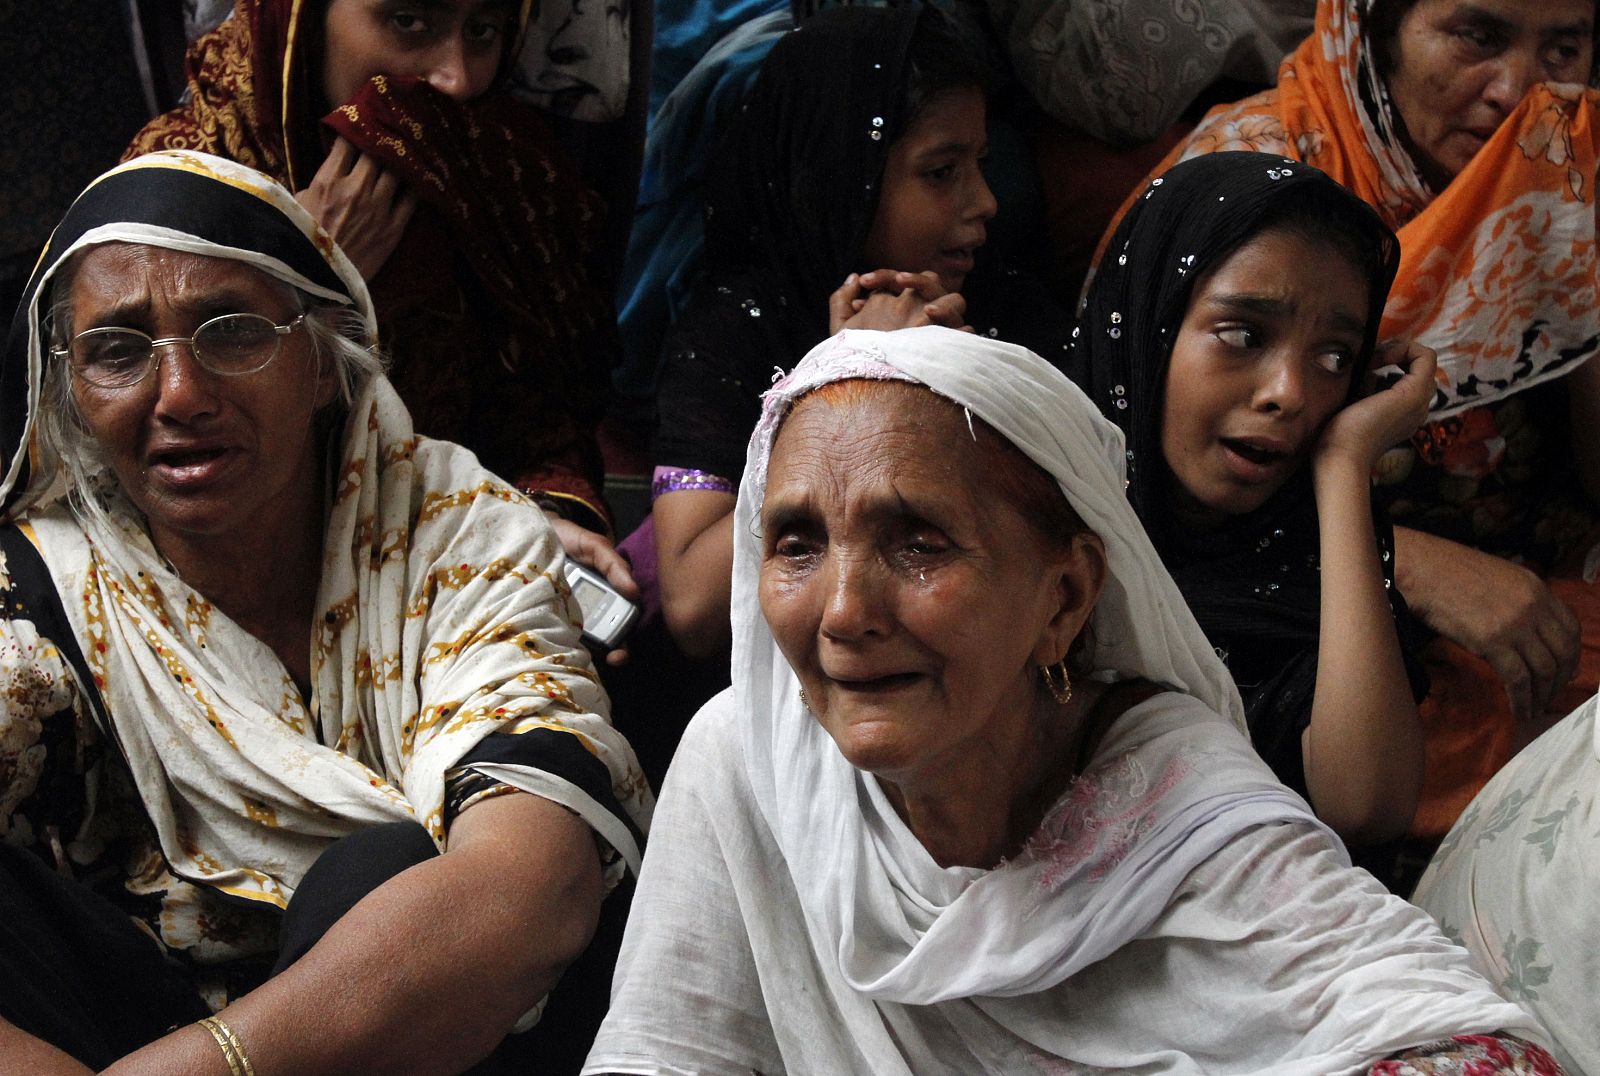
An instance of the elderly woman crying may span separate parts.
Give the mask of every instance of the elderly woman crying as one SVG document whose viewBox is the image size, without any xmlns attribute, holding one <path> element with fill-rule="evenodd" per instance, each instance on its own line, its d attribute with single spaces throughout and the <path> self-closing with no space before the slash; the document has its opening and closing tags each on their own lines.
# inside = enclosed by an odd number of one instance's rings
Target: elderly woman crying
<svg viewBox="0 0 1600 1076">
<path fill-rule="evenodd" d="M 455 446 L 418 437 L 372 352 L 375 318 L 362 278 L 288 191 L 241 164 L 172 151 L 140 158 L 103 176 L 80 197 L 54 234 L 14 325 L 0 373 L 6 516 L 0 650 L 0 906 L 0 1068 L 38 1072 L 421 1072 L 498 1071 L 564 968 L 589 942 L 603 893 L 637 857 L 651 799 L 577 638 L 557 540 L 541 511 Z"/>
<path fill-rule="evenodd" d="M 688 728 L 663 790 L 606 1021 L 586 1066 L 587 1073 L 1307 1073 L 1400 1072 L 1445 1072 L 1473 1057 L 1485 1072 L 1554 1071 L 1534 1028 L 1524 1013 L 1500 1000 L 1425 915 L 1350 867 L 1340 844 L 1251 751 L 1236 690 L 1135 518 L 1124 493 L 1123 438 L 1063 376 L 1024 348 L 932 326 L 889 333 L 847 331 L 818 347 L 769 394 L 747 458 L 734 524 L 733 686 L 706 706 Z"/>
</svg>

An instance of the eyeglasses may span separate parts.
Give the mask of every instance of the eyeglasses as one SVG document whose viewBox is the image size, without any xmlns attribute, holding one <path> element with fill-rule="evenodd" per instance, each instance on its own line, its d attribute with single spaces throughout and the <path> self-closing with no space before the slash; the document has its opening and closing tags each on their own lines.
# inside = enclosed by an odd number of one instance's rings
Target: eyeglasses
<svg viewBox="0 0 1600 1076">
<path fill-rule="evenodd" d="M 238 376 L 257 372 L 272 362 L 279 352 L 282 339 L 301 326 L 307 316 L 303 313 L 284 325 L 275 324 L 269 317 L 250 313 L 231 313 L 211 319 L 200 325 L 192 336 L 153 339 L 141 331 L 117 326 L 91 329 L 76 335 L 67 346 L 50 348 L 54 357 L 67 359 L 75 376 L 101 389 L 124 389 L 139 383 L 160 363 L 155 349 L 168 344 L 188 344 L 197 363 L 208 372 L 224 376 Z"/>
</svg>

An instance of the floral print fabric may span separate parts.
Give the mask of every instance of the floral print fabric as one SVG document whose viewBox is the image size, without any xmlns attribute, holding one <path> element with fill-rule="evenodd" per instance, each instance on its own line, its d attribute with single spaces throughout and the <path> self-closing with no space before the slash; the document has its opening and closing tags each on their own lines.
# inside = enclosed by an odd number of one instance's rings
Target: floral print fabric
<svg viewBox="0 0 1600 1076">
<path fill-rule="evenodd" d="M 1396 1058 L 1379 1063 L 1370 1070 L 1371 1076 L 1514 1076 L 1561 1076 L 1562 1070 L 1546 1050 L 1511 1036 L 1461 1035 L 1407 1051 Z"/>
<path fill-rule="evenodd" d="M 1504 994 L 1537 1016 L 1555 1039 L 1555 1055 L 1570 1072 L 1600 1073 L 1600 1032 L 1595 1017 L 1600 988 L 1600 957 L 1592 940 L 1600 937 L 1600 907 L 1593 898 L 1600 855 L 1600 743 L 1596 737 L 1597 698 L 1590 700 L 1518 755 L 1487 784 L 1450 831 L 1417 888 L 1414 900 L 1437 918 L 1447 935 L 1467 948 L 1479 970 Z"/>
</svg>

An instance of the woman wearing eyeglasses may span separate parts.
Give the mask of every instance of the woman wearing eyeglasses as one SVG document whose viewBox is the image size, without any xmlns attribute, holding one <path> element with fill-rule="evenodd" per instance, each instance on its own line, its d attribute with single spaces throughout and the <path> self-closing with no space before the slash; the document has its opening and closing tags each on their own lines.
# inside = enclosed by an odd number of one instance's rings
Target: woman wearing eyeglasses
<svg viewBox="0 0 1600 1076">
<path fill-rule="evenodd" d="M 359 273 L 288 191 L 242 165 L 191 152 L 144 156 L 96 180 L 57 227 L 17 316 L 0 367 L 0 555 L 0 1071 L 185 1073 L 500 1072 L 536 1043 L 507 1033 L 532 1024 L 561 971 L 589 943 L 603 895 L 638 858 L 651 797 L 580 644 L 557 536 L 540 511 L 457 446 L 419 437 L 374 354 L 376 316 Z"/>
</svg>

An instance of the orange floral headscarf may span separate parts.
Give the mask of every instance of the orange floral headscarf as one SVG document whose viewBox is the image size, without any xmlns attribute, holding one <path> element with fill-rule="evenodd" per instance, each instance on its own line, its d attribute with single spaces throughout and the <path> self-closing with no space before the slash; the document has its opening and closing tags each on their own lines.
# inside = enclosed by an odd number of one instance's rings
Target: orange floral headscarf
<svg viewBox="0 0 1600 1076">
<path fill-rule="evenodd" d="M 1256 150 L 1310 162 L 1376 208 L 1400 237 L 1403 257 L 1380 330 L 1385 337 L 1412 336 L 1438 351 L 1440 360 L 1432 416 L 1436 420 L 1560 376 L 1600 349 L 1600 298 L 1597 293 L 1595 186 L 1600 144 L 1600 91 L 1575 85 L 1537 85 L 1444 192 L 1436 195 L 1425 184 L 1396 131 L 1396 118 L 1363 21 L 1377 0 L 1319 0 L 1314 33 L 1282 63 L 1276 88 L 1212 111 L 1156 172 L 1183 159 L 1224 150 Z"/>
</svg>

